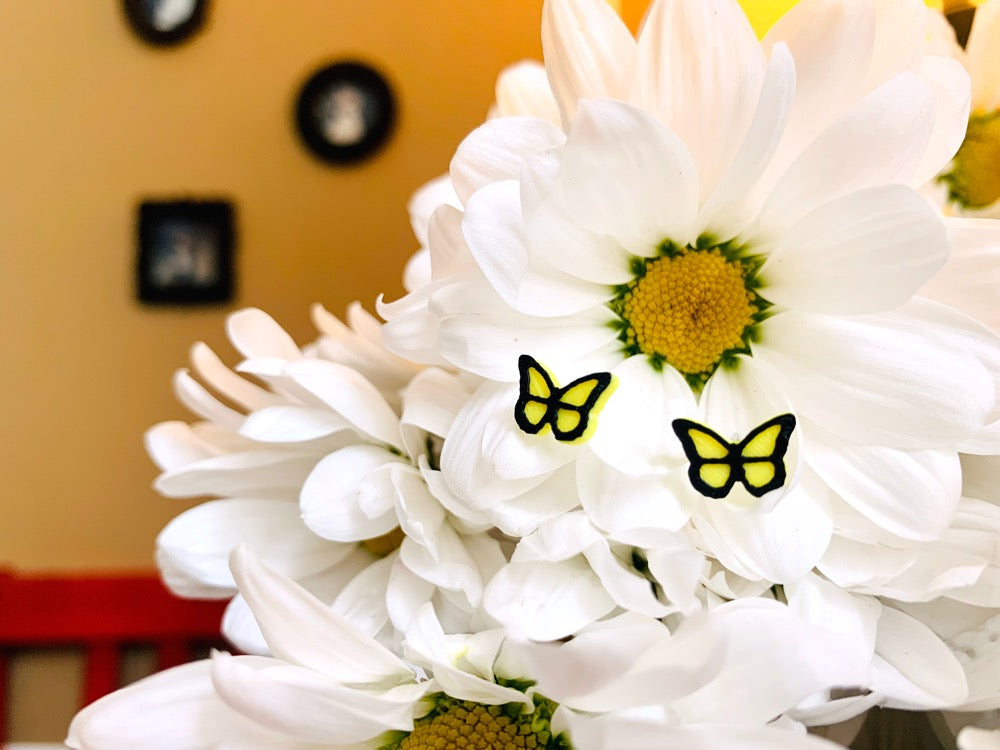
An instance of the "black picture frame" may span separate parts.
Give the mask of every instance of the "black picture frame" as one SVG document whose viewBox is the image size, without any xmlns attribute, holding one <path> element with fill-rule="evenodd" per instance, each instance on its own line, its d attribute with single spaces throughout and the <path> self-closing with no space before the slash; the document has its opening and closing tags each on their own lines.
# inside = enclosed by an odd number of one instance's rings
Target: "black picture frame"
<svg viewBox="0 0 1000 750">
<path fill-rule="evenodd" d="M 297 132 L 306 149 L 317 159 L 330 165 L 352 165 L 371 157 L 386 144 L 395 127 L 397 116 L 397 103 L 391 87 L 384 76 L 371 66 L 357 60 L 345 60 L 324 65 L 313 72 L 300 88 L 295 101 L 294 116 Z"/>
<path fill-rule="evenodd" d="M 138 300 L 150 304 L 172 304 L 191 305 L 224 303 L 232 300 L 234 291 L 235 208 L 231 202 L 222 200 L 184 200 L 167 201 L 145 200 L 137 208 L 137 245 L 136 284 Z"/>
<path fill-rule="evenodd" d="M 161 47 L 175 46 L 189 40 L 204 25 L 208 12 L 209 0 L 122 0 L 122 10 L 129 25 L 136 35 L 148 44 Z"/>
</svg>

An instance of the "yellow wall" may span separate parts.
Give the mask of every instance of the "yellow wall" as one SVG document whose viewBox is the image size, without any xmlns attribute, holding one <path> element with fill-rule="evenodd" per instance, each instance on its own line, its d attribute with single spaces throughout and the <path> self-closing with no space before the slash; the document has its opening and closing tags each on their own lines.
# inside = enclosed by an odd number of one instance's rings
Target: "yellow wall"
<svg viewBox="0 0 1000 750">
<path fill-rule="evenodd" d="M 173 398 L 168 380 L 195 340 L 203 339 L 234 360 L 222 333 L 226 310 L 254 304 L 271 312 L 301 343 L 313 338 L 307 307 L 317 300 L 338 314 L 355 298 L 370 304 L 380 290 L 397 297 L 403 261 L 415 248 L 404 207 L 413 188 L 444 170 L 462 135 L 481 121 L 493 97 L 494 76 L 504 64 L 540 54 L 537 28 L 542 0 L 364 0 L 214 0 L 209 26 L 187 45 L 167 50 L 148 48 L 134 37 L 119 16 L 119 0 L 10 0 L 0 3 L 0 485 L 0 563 L 36 570 L 150 567 L 156 532 L 188 503 L 160 499 L 149 487 L 157 472 L 142 450 L 141 433 L 156 421 L 189 417 Z M 229 308 L 143 308 L 134 300 L 132 284 L 134 206 L 143 197 L 188 196 L 231 196 L 239 209 L 238 297 Z M 290 125 L 293 97 L 300 83 L 318 64 L 344 56 L 360 56 L 380 68 L 393 82 L 401 112 L 398 134 L 375 160 L 350 170 L 330 169 L 303 152 Z M 16 659 L 11 687 L 11 739 L 60 740 L 72 710 L 80 656 L 64 652 L 44 658 L 37 653 Z"/>
<path fill-rule="evenodd" d="M 302 342 L 312 339 L 307 306 L 317 300 L 339 315 L 353 298 L 370 304 L 380 290 L 398 297 L 402 262 L 415 248 L 404 207 L 413 188 L 444 170 L 459 139 L 481 120 L 491 100 L 495 75 L 504 64 L 541 54 L 537 31 L 541 0 L 364 0 L 215 0 L 207 29 L 185 46 L 166 50 L 147 47 L 132 35 L 119 15 L 119 0 L 10 0 L 0 4 L 0 337 L 0 420 L 0 562 L 31 569 L 148 567 L 155 534 L 184 504 L 159 498 L 148 488 L 156 473 L 141 447 L 141 433 L 158 420 L 187 417 L 170 393 L 169 378 L 195 340 L 204 339 L 233 359 L 221 331 L 226 310 L 254 304 L 268 310 Z M 141 196 L 231 196 L 239 211 L 238 298 L 228 309 L 143 309 L 132 296 L 133 210 Z M 397 135 L 373 162 L 340 171 L 316 163 L 300 148 L 290 124 L 291 103 L 299 84 L 319 63 L 343 56 L 363 56 L 388 74 L 400 99 L 401 119 Z"/>
</svg>

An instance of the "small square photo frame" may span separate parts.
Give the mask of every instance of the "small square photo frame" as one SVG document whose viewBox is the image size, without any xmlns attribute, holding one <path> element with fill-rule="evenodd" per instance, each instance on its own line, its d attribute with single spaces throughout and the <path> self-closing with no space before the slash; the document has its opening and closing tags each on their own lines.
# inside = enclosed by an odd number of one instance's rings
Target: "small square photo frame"
<svg viewBox="0 0 1000 750">
<path fill-rule="evenodd" d="M 145 303 L 191 305 L 224 303 L 232 300 L 234 291 L 233 261 L 235 237 L 235 211 L 232 202 L 215 200 L 198 201 L 194 200 L 158 201 L 147 200 L 140 203 L 137 214 L 137 291 L 139 300 Z"/>
</svg>

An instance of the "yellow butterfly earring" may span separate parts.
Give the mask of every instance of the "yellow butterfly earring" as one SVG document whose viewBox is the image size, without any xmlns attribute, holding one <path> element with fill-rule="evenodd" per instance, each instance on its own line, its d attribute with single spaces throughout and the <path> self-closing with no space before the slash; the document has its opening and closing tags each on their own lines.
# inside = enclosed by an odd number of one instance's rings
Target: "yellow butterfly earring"
<svg viewBox="0 0 1000 750">
<path fill-rule="evenodd" d="M 784 485 L 787 475 L 783 460 L 796 422 L 793 414 L 783 414 L 775 417 L 754 428 L 744 439 L 735 444 L 727 441 L 710 428 L 686 419 L 676 419 L 671 423 L 690 462 L 688 473 L 690 482 L 699 493 L 712 498 L 725 498 L 738 480 L 752 496 L 759 498 Z"/>
<path fill-rule="evenodd" d="M 515 406 L 515 421 L 519 428 L 529 434 L 543 434 L 550 430 L 557 441 L 571 443 L 580 443 L 590 438 L 596 428 L 596 417 L 617 385 L 617 380 L 611 372 L 594 373 L 577 379 L 564 387 L 559 387 L 553 377 L 531 356 L 524 354 L 519 357 L 519 396 Z"/>
</svg>

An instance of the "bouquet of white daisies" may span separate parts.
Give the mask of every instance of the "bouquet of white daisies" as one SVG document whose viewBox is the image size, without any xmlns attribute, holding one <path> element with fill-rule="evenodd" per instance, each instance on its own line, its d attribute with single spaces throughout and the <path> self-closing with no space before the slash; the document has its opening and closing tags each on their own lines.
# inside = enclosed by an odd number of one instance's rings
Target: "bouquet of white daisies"
<svg viewBox="0 0 1000 750">
<path fill-rule="evenodd" d="M 541 24 L 545 64 L 523 62 L 501 73 L 491 117 L 460 144 L 447 172 L 414 195 L 410 214 L 420 249 L 404 269 L 405 297 L 376 303 L 381 322 L 357 305 L 341 320 L 315 307 L 319 338 L 303 349 L 259 309 L 239 311 L 228 320 L 228 335 L 244 359 L 232 369 L 200 343 L 173 385 L 198 422 L 157 424 L 146 437 L 163 495 L 216 497 L 178 516 L 159 536 L 156 556 L 167 584 L 183 597 L 231 598 L 222 629 L 236 650 L 152 676 L 88 707 L 72 723 L 67 744 L 81 750 L 255 748 L 332 750 L 834 748 L 814 733 L 876 707 L 961 711 L 983 724 L 1000 704 L 1000 237 L 994 214 L 1000 191 L 1000 0 L 980 7 L 967 50 L 958 47 L 943 17 L 917 0 L 801 0 L 759 41 L 736 0 L 654 0 L 636 39 L 604 0 L 546 0 Z M 989 732 L 969 728 L 960 738 L 967 748 L 1000 746 Z"/>
</svg>

